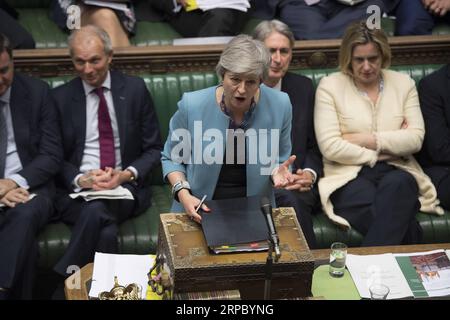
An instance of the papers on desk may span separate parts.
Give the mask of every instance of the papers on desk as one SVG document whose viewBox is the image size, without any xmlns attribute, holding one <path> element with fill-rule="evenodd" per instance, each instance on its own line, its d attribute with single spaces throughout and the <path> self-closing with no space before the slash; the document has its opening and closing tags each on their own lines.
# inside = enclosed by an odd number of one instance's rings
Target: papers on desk
<svg viewBox="0 0 450 320">
<path fill-rule="evenodd" d="M 396 299 L 408 297 L 416 297 L 414 298 L 445 296 L 450 294 L 450 267 L 449 252 L 442 250 L 435 250 L 426 252 L 403 254 L 357 255 L 348 254 L 346 264 L 348 269 L 362 298 L 370 298 L 369 288 L 372 284 L 381 283 L 389 287 L 391 291 L 386 299 Z"/>
<path fill-rule="evenodd" d="M 373 255 L 358 255 L 348 254 L 347 257 L 346 264 L 361 297 L 370 299 L 369 287 L 373 284 L 377 283 L 381 283 L 389 287 L 390 292 L 387 298 L 390 299 L 396 299 L 414 296 L 412 292 L 401 270 L 392 253 L 387 254 Z"/>
<path fill-rule="evenodd" d="M 218 8 L 222 8 L 233 9 L 245 12 L 250 8 L 250 4 L 248 0 L 219 0 L 221 1 L 215 0 L 187 0 L 186 11 L 188 12 L 196 9 L 200 9 L 206 11 Z"/>
<path fill-rule="evenodd" d="M 78 197 L 82 197 L 84 200 L 89 201 L 100 199 L 108 199 L 112 200 L 117 199 L 126 199 L 133 200 L 134 198 L 130 191 L 122 186 L 119 186 L 114 189 L 108 190 L 93 191 L 95 190 L 84 191 L 76 193 L 73 193 L 69 195 L 73 200 Z"/>
<path fill-rule="evenodd" d="M 135 283 L 141 286 L 141 299 L 145 299 L 148 285 L 148 279 L 147 274 L 150 268 L 154 263 L 155 255 L 129 255 L 109 254 L 96 252 L 95 255 L 91 289 L 88 296 L 97 298 L 99 294 L 104 291 L 110 291 L 114 285 L 114 277 L 117 276 L 119 284 L 125 286 Z"/>
<path fill-rule="evenodd" d="M 33 194 L 29 194 L 29 196 L 28 201 L 34 198 L 37 194 L 31 193 Z M 0 203 L 0 208 L 5 207 L 6 207 L 6 205 L 2 203 Z"/>
</svg>

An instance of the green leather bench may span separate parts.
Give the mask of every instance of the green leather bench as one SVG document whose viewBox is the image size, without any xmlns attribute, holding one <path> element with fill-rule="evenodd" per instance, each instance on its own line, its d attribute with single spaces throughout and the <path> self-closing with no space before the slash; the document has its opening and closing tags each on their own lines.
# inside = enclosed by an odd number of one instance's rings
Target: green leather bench
<svg viewBox="0 0 450 320">
<path fill-rule="evenodd" d="M 7 0 L 7 2 L 19 12 L 19 21 L 32 35 L 35 40 L 37 48 L 58 48 L 67 46 L 67 34 L 60 30 L 56 25 L 49 17 L 49 7 L 51 0 Z M 151 22 L 141 21 L 137 23 L 137 31 L 135 36 L 130 39 L 132 44 L 137 46 L 158 45 L 164 45 L 171 44 L 173 40 L 181 36 L 165 22 Z M 382 18 L 382 27 L 388 34 L 392 36 L 395 27 L 394 20 L 387 18 Z M 244 28 L 243 33 L 250 34 L 256 25 L 260 20 L 254 19 L 250 19 Z M 450 27 L 443 24 L 438 26 L 433 30 L 433 34 L 450 34 Z"/>
</svg>

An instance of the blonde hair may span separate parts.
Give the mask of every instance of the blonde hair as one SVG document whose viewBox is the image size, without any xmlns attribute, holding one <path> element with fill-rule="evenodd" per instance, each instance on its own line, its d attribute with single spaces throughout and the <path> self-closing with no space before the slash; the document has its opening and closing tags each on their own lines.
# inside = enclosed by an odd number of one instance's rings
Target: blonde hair
<svg viewBox="0 0 450 320">
<path fill-rule="evenodd" d="M 356 46 L 371 43 L 375 44 L 381 55 L 381 68 L 389 68 L 391 61 L 391 51 L 386 34 L 380 29 L 369 29 L 365 21 L 361 21 L 352 24 L 347 28 L 343 37 L 342 40 L 339 53 L 339 68 L 344 74 L 353 75 L 352 64 L 351 65 L 353 51 Z"/>
</svg>

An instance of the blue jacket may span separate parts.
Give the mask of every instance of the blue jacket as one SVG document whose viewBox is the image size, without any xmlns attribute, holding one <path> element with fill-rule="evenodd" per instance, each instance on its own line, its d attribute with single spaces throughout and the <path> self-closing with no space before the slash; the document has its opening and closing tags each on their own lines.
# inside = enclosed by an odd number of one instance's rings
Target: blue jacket
<svg viewBox="0 0 450 320">
<path fill-rule="evenodd" d="M 184 94 L 178 105 L 178 110 L 171 119 L 169 127 L 169 134 L 162 155 L 162 163 L 164 179 L 170 173 L 176 171 L 183 172 L 191 186 L 193 195 L 199 198 L 206 194 L 208 200 L 212 199 L 222 166 L 225 143 L 226 131 L 229 127 L 229 118 L 221 111 L 216 102 L 215 87 L 205 89 Z M 291 130 L 292 108 L 288 95 L 261 84 L 260 98 L 250 120 L 250 125 L 246 132 L 247 137 L 246 141 L 247 159 L 246 171 L 247 177 L 247 196 L 257 195 L 270 196 L 274 205 L 274 199 L 270 179 L 270 174 L 274 167 L 287 160 L 291 152 Z M 184 211 L 181 204 L 174 201 L 171 208 L 172 212 L 180 212 Z M 277 153 L 272 147 L 279 147 L 279 157 L 275 157 L 274 161 L 266 161 L 270 155 Z M 185 150 L 183 161 L 175 155 L 181 154 L 182 146 L 191 148 Z M 182 144 L 183 140 L 188 143 Z M 274 143 L 269 142 L 274 139 Z"/>
</svg>

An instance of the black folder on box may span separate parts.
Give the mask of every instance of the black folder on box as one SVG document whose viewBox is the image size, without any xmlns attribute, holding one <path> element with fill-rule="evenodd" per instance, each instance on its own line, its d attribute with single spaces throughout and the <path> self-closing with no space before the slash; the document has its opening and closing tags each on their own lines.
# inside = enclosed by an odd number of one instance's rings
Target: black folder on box
<svg viewBox="0 0 450 320">
<path fill-rule="evenodd" d="M 211 209 L 211 212 L 202 214 L 202 227 L 208 247 L 215 253 L 226 253 L 244 251 L 261 251 L 268 250 L 268 230 L 266 222 L 260 208 L 261 204 L 259 196 L 251 196 L 253 197 L 206 201 L 207 206 Z"/>
</svg>

